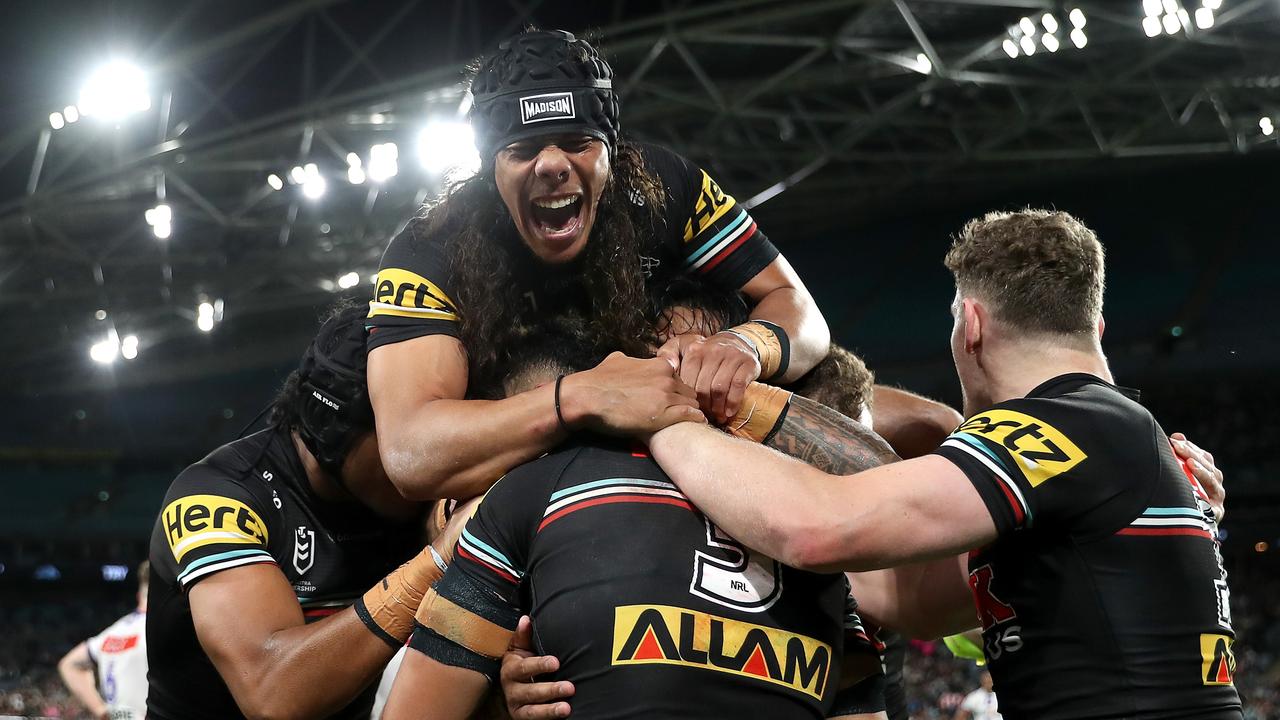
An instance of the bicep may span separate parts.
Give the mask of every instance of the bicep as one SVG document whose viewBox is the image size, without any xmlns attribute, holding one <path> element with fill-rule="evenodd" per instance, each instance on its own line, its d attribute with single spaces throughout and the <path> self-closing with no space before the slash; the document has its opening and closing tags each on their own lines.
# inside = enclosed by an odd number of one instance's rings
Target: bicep
<svg viewBox="0 0 1280 720">
<path fill-rule="evenodd" d="M 440 399 L 460 399 L 464 397 L 468 381 L 467 356 L 461 341 L 448 335 L 437 334 L 420 337 L 374 348 L 368 355 L 367 379 L 371 402 L 378 417 L 416 408 L 424 403 Z"/>
<path fill-rule="evenodd" d="M 188 590 L 192 619 L 199 642 L 233 693 L 253 676 L 259 663 L 266 655 L 266 646 L 274 633 L 284 629 L 304 625 L 304 618 L 291 585 L 276 565 L 255 564 L 222 571 L 203 579 Z"/>
<path fill-rule="evenodd" d="M 382 715 L 383 720 L 461 720 L 468 717 L 480 702 L 488 686 L 487 678 L 478 671 L 443 664 L 421 652 L 411 650 L 406 653 L 393 685 Z"/>
<path fill-rule="evenodd" d="M 799 276 L 783 255 L 778 256 L 743 285 L 740 290 L 754 302 L 758 302 L 776 289 L 791 288 L 803 290 L 807 293 Z"/>
</svg>

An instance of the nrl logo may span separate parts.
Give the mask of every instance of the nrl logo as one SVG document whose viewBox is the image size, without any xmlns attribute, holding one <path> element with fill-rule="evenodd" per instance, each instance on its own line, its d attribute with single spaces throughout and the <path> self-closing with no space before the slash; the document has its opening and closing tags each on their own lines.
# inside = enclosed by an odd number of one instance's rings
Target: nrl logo
<svg viewBox="0 0 1280 720">
<path fill-rule="evenodd" d="M 300 574 L 304 574 L 313 567 L 315 556 L 315 532 L 307 530 L 306 526 L 301 526 L 296 529 L 293 562 L 295 570 Z"/>
<path fill-rule="evenodd" d="M 529 124 L 553 120 L 566 119 L 574 119 L 576 115 L 572 92 L 557 92 L 524 97 L 519 100 L 521 112 L 522 124 Z"/>
</svg>

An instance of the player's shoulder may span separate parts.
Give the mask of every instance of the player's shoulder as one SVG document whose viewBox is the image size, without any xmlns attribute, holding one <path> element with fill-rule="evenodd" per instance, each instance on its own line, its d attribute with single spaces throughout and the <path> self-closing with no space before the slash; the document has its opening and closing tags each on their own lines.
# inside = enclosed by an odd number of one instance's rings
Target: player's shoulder
<svg viewBox="0 0 1280 720">
<path fill-rule="evenodd" d="M 242 501 L 257 503 L 260 499 L 260 485 L 252 474 L 256 460 L 262 457 L 273 430 L 264 430 L 221 446 L 199 461 L 187 467 L 175 478 L 166 495 L 166 504 L 175 499 L 195 495 L 221 495 Z"/>
</svg>

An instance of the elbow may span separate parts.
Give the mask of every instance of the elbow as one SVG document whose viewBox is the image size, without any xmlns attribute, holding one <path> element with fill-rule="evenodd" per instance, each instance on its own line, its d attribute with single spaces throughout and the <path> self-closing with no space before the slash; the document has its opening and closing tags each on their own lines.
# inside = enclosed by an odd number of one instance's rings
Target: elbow
<svg viewBox="0 0 1280 720">
<path fill-rule="evenodd" d="M 299 702 L 297 695 L 280 692 L 263 686 L 260 690 L 255 690 L 252 697 L 243 702 L 237 697 L 237 704 L 247 720 L 304 720 L 327 714 L 339 708 L 323 708 L 305 707 L 306 703 Z"/>
<path fill-rule="evenodd" d="M 803 571 L 823 573 L 841 571 L 846 563 L 841 543 L 838 538 L 838 529 L 825 519 L 823 513 L 810 511 L 802 513 L 790 513 L 790 518 L 773 530 L 779 540 L 780 555 L 777 559 L 786 565 Z"/>
<path fill-rule="evenodd" d="M 406 500 L 422 502 L 433 500 L 444 496 L 444 478 L 441 473 L 434 471 L 435 463 L 427 462 L 415 462 L 411 459 L 402 457 L 393 448 L 382 448 L 381 453 L 383 466 L 388 478 L 399 494 Z"/>
</svg>

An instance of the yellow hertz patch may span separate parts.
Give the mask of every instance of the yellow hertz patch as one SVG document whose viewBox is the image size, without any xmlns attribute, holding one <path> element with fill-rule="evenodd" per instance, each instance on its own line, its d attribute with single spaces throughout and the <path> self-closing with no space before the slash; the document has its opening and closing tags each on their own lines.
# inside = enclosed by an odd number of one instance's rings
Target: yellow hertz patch
<svg viewBox="0 0 1280 720">
<path fill-rule="evenodd" d="M 1033 488 L 1071 469 L 1088 456 L 1063 434 L 1054 427 L 1029 415 L 1005 409 L 994 409 L 974 415 L 955 431 L 978 436 L 1002 445 L 1017 460 L 1020 469 Z"/>
<path fill-rule="evenodd" d="M 1232 685 L 1236 666 L 1236 661 L 1233 651 L 1233 640 L 1230 636 L 1219 634 L 1200 634 L 1200 645 L 1202 657 L 1202 672 L 1201 679 L 1204 685 Z"/>
<path fill-rule="evenodd" d="M 268 541 L 268 533 L 266 525 L 256 513 L 245 504 L 235 499 L 214 495 L 192 495 L 172 501 L 162 512 L 162 518 L 168 542 L 176 561 L 180 563 L 187 553 L 198 548 L 215 544 L 248 544 L 266 546 Z"/>
<path fill-rule="evenodd" d="M 370 303 L 370 311 L 368 317 L 389 316 L 457 321 L 456 306 L 438 286 L 420 275 L 403 269 L 387 268 L 379 271 L 375 285 L 375 297 Z"/>
<path fill-rule="evenodd" d="M 663 664 L 697 668 L 757 679 L 786 687 L 820 700 L 826 687 L 831 663 L 831 647 L 815 639 L 777 629 L 738 621 L 676 607 L 653 605 L 634 605 L 615 608 L 612 665 Z"/>
<path fill-rule="evenodd" d="M 700 193 L 695 205 L 694 216 L 687 221 L 683 238 L 685 242 L 689 242 L 718 220 L 737 203 L 734 198 L 724 193 L 717 184 L 706 172 L 702 170 L 702 185 Z"/>
</svg>

